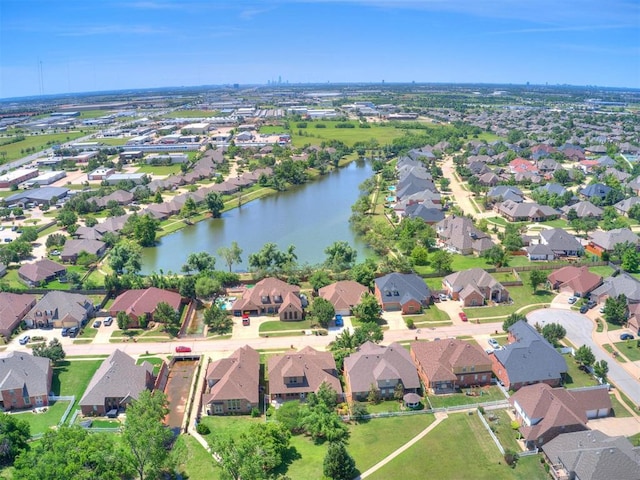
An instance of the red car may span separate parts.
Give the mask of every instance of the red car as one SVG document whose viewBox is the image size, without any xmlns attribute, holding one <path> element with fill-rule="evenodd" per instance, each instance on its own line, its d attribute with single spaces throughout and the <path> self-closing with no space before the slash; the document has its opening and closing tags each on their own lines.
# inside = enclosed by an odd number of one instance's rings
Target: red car
<svg viewBox="0 0 640 480">
<path fill-rule="evenodd" d="M 190 347 L 186 346 L 177 346 L 174 350 L 178 353 L 189 353 L 192 351 Z"/>
<path fill-rule="evenodd" d="M 468 319 L 465 313 L 464 312 L 460 312 L 459 315 L 460 319 L 464 322 L 467 322 L 468 320 Z"/>
</svg>

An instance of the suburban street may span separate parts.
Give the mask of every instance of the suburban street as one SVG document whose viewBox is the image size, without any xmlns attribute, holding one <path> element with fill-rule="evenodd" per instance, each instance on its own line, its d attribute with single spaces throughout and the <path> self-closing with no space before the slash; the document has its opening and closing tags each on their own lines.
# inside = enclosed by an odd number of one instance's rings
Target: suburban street
<svg viewBox="0 0 640 480">
<path fill-rule="evenodd" d="M 538 323 L 542 325 L 555 322 L 564 326 L 567 332 L 567 339 L 577 347 L 584 345 L 590 346 L 597 360 L 604 360 L 608 362 L 609 368 L 608 378 L 636 404 L 640 406 L 640 384 L 636 378 L 616 361 L 599 345 L 593 339 L 592 333 L 594 328 L 592 322 L 583 315 L 572 311 L 560 309 L 543 309 L 530 312 L 527 316 L 531 324 Z M 629 369 L 636 371 L 638 367 L 630 364 Z"/>
</svg>

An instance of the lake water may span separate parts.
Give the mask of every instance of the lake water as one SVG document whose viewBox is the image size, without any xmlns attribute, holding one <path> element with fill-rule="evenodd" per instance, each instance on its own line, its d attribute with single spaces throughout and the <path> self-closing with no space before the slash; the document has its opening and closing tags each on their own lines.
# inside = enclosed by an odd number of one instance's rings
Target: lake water
<svg viewBox="0 0 640 480">
<path fill-rule="evenodd" d="M 249 254 L 259 251 L 265 243 L 275 242 L 282 251 L 290 245 L 295 245 L 299 264 L 318 264 L 325 260 L 324 249 L 336 241 L 346 241 L 358 251 L 358 262 L 372 255 L 363 242 L 358 239 L 348 223 L 352 207 L 359 195 L 358 185 L 373 174 L 370 164 L 361 161 L 351 163 L 346 167 L 334 171 L 312 182 L 293 189 L 251 202 L 225 213 L 218 219 L 209 219 L 190 226 L 162 238 L 156 247 L 144 249 L 142 257 L 142 274 L 148 274 L 159 270 L 179 272 L 190 253 L 205 251 L 215 255 L 218 247 L 228 246 L 235 240 L 243 250 L 242 263 L 233 267 L 235 271 L 248 271 L 247 261 Z M 218 258 L 215 265 L 219 269 L 227 269 L 226 264 Z"/>
</svg>

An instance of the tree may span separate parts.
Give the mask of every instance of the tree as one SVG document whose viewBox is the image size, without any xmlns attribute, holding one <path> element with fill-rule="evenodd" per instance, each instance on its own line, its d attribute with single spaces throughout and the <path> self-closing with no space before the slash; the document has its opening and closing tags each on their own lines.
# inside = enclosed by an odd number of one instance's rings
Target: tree
<svg viewBox="0 0 640 480">
<path fill-rule="evenodd" d="M 76 224 L 78 218 L 75 212 L 71 210 L 67 209 L 62 209 L 56 217 L 58 224 L 65 228 L 67 228 L 72 225 Z"/>
<path fill-rule="evenodd" d="M 637 272 L 640 265 L 640 255 L 635 248 L 626 250 L 622 256 L 622 269 L 628 272 L 633 273 Z"/>
<path fill-rule="evenodd" d="M 132 241 L 127 240 L 123 240 L 114 246 L 109 255 L 109 265 L 117 274 L 130 273 L 137 274 L 141 268 L 141 247 Z"/>
<path fill-rule="evenodd" d="M 566 330 L 563 326 L 558 323 L 549 323 L 544 325 L 542 329 L 542 335 L 550 344 L 555 346 L 558 342 L 560 340 L 566 336 Z"/>
<path fill-rule="evenodd" d="M 537 290 L 538 285 L 545 283 L 548 275 L 548 272 L 541 270 L 532 270 L 530 273 L 529 284 L 531 287 L 534 294 Z"/>
<path fill-rule="evenodd" d="M 48 346 L 44 343 L 39 343 L 34 346 L 32 350 L 34 356 L 43 357 L 48 358 L 54 364 L 62 360 L 66 357 L 66 354 L 59 339 L 55 338 L 49 342 Z"/>
<path fill-rule="evenodd" d="M 335 315 L 335 309 L 332 303 L 325 299 L 321 297 L 315 297 L 311 305 L 310 313 L 315 319 L 323 328 L 327 328 L 330 322 Z"/>
<path fill-rule="evenodd" d="M 205 310 L 204 315 L 204 322 L 209 327 L 209 331 L 221 335 L 231 332 L 233 327 L 233 319 L 229 316 L 214 302 L 209 309 Z"/>
<path fill-rule="evenodd" d="M 353 314 L 358 320 L 364 323 L 370 323 L 368 322 L 376 323 L 380 317 L 380 306 L 376 297 L 372 293 L 366 292 L 362 296 L 359 304 L 353 308 Z"/>
<path fill-rule="evenodd" d="M 421 245 L 417 245 L 412 249 L 411 254 L 411 258 L 414 264 L 419 266 L 423 266 L 428 264 L 429 260 L 429 256 L 427 248 Z"/>
<path fill-rule="evenodd" d="M 213 217 L 216 218 L 220 217 L 221 213 L 224 208 L 224 203 L 220 194 L 216 192 L 209 192 L 205 197 L 205 202 L 209 211 L 210 211 Z"/>
<path fill-rule="evenodd" d="M 330 442 L 326 455 L 323 462 L 323 473 L 325 477 L 334 480 L 350 480 L 356 477 L 357 472 L 354 459 L 349 455 L 343 442 Z"/>
<path fill-rule="evenodd" d="M 159 221 L 148 214 L 140 216 L 135 213 L 129 217 L 122 230 L 122 233 L 126 236 L 133 238 L 140 246 L 147 247 L 155 245 L 156 239 L 156 233 L 159 227 Z"/>
<path fill-rule="evenodd" d="M 586 345 L 582 345 L 582 346 L 578 348 L 575 352 L 574 357 L 576 361 L 585 366 L 589 366 L 593 365 L 595 361 L 595 357 L 590 347 Z"/>
<path fill-rule="evenodd" d="M 19 455 L 15 463 L 15 469 L 13 477 L 23 480 L 49 480 L 68 479 L 117 480 L 125 478 L 131 478 L 132 472 L 125 459 L 124 453 L 115 437 L 109 434 L 91 434 L 79 426 L 62 426 L 55 430 L 49 430 L 40 441 L 33 444 L 30 450 Z"/>
<path fill-rule="evenodd" d="M 453 260 L 452 255 L 448 252 L 444 250 L 436 250 L 432 255 L 431 260 L 431 264 L 435 270 L 439 273 L 446 273 L 451 272 L 451 268 Z"/>
<path fill-rule="evenodd" d="M 380 391 L 377 386 L 373 383 L 371 383 L 370 388 L 367 395 L 367 401 L 372 404 L 376 404 L 380 403 L 382 399 Z"/>
<path fill-rule="evenodd" d="M 351 268 L 355 263 L 357 255 L 357 251 L 353 248 L 345 241 L 337 241 L 325 249 L 325 254 L 328 256 L 324 263 L 326 267 L 337 272 L 343 271 Z"/>
<path fill-rule="evenodd" d="M 509 257 L 508 253 L 505 249 L 498 245 L 495 245 L 482 253 L 482 257 L 486 259 L 488 262 L 496 267 L 502 267 L 507 266 Z"/>
<path fill-rule="evenodd" d="M 168 459 L 167 449 L 173 437 L 171 430 L 163 424 L 163 420 L 169 412 L 167 398 L 165 394 L 159 391 L 144 390 L 137 399 L 128 406 L 125 424 L 122 436 L 123 442 L 127 449 L 125 457 L 129 464 L 136 472 L 140 480 L 156 478 L 160 470 L 165 466 Z"/>
<path fill-rule="evenodd" d="M 294 245 L 290 245 L 286 252 L 279 250 L 276 244 L 270 242 L 263 245 L 262 249 L 258 252 L 250 254 L 248 260 L 250 268 L 269 274 L 278 273 L 287 267 L 296 264 L 297 258 Z"/>
<path fill-rule="evenodd" d="M 603 315 L 606 321 L 609 323 L 617 325 L 623 325 L 627 319 L 628 315 L 627 299 L 626 295 L 622 294 L 617 297 L 610 297 L 606 299 L 603 311 Z"/>
<path fill-rule="evenodd" d="M 194 199 L 190 195 L 186 200 L 180 212 L 180 216 L 186 219 L 190 218 L 197 213 L 197 206 Z"/>
<path fill-rule="evenodd" d="M 116 319 L 119 329 L 124 330 L 128 329 L 128 327 L 131 323 L 131 319 L 129 315 L 124 311 L 121 311 L 117 313 Z"/>
<path fill-rule="evenodd" d="M 178 312 L 170 305 L 166 302 L 162 302 L 158 303 L 154 312 L 153 317 L 158 322 L 164 323 L 166 332 L 167 331 L 173 335 L 177 334 L 180 327 L 180 317 Z"/>
<path fill-rule="evenodd" d="M 21 241 L 30 242 L 34 242 L 37 240 L 38 236 L 38 229 L 35 227 L 23 227 L 22 232 L 19 238 Z"/>
<path fill-rule="evenodd" d="M 503 242 L 502 243 L 504 249 L 508 252 L 512 252 L 517 251 L 521 249 L 523 245 L 523 241 L 520 235 L 514 234 L 505 235 Z"/>
<path fill-rule="evenodd" d="M 215 265 L 215 258 L 210 253 L 202 251 L 204 252 L 192 253 L 188 255 L 186 263 L 182 267 L 182 272 L 189 273 L 193 271 L 202 272 L 214 269 Z"/>
<path fill-rule="evenodd" d="M 201 276 L 196 279 L 195 285 L 195 293 L 198 298 L 209 298 L 222 290 L 222 286 L 220 281 L 215 278 L 213 278 L 206 276 Z"/>
<path fill-rule="evenodd" d="M 516 323 L 521 320 L 522 320 L 526 322 L 527 320 L 525 315 L 517 313 L 511 313 L 504 321 L 502 327 L 503 331 L 508 332 L 509 328 Z"/>
<path fill-rule="evenodd" d="M 241 256 L 243 252 L 236 241 L 233 241 L 230 247 L 221 247 L 217 250 L 217 254 L 224 260 L 228 267 L 231 273 L 233 264 L 242 262 Z"/>
<path fill-rule="evenodd" d="M 29 447 L 30 433 L 30 426 L 28 422 L 19 418 L 19 416 L 2 413 L 0 416 L 0 466 L 6 466 L 13 465 L 16 458 L 22 452 L 28 451 Z"/>
<path fill-rule="evenodd" d="M 319 388 L 318 394 L 312 393 L 307 396 L 307 404 L 301 416 L 301 426 L 305 432 L 317 442 L 324 440 L 334 441 L 339 440 L 346 439 L 348 435 L 348 431 L 345 424 L 335 411 L 335 408 L 337 396 L 335 391 L 325 381 Z"/>
<path fill-rule="evenodd" d="M 323 269 L 318 269 L 313 272 L 309 277 L 308 281 L 316 292 L 321 288 L 332 283 L 328 273 Z"/>
<path fill-rule="evenodd" d="M 355 281 L 367 287 L 371 288 L 373 284 L 375 277 L 377 268 L 377 264 L 374 260 L 369 258 L 362 263 L 354 265 L 350 272 L 350 278 Z"/>
<path fill-rule="evenodd" d="M 402 401 L 404 397 L 404 387 L 402 381 L 399 381 L 396 385 L 394 389 L 394 399 L 398 401 Z"/>
<path fill-rule="evenodd" d="M 593 366 L 595 376 L 601 379 L 602 382 L 605 383 L 606 379 L 609 369 L 607 361 L 603 360 L 602 360 L 595 362 Z"/>
<path fill-rule="evenodd" d="M 373 322 L 363 322 L 360 326 L 356 327 L 353 334 L 356 345 L 359 346 L 369 341 L 375 343 L 380 343 L 383 339 L 383 332 L 381 327 L 377 323 Z"/>
</svg>

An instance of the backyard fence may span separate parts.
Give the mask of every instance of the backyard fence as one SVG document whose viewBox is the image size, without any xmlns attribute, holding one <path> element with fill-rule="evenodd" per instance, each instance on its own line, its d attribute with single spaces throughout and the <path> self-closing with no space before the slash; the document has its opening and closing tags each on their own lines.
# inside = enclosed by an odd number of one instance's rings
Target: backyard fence
<svg viewBox="0 0 640 480">
<path fill-rule="evenodd" d="M 499 440 L 487 422 L 482 413 L 480 409 L 479 410 L 478 408 L 477 413 L 481 421 L 490 435 L 502 455 L 504 455 L 505 451 Z"/>
<path fill-rule="evenodd" d="M 62 426 L 65 422 L 75 403 L 76 396 L 50 396 L 49 399 L 53 401 L 69 401 L 69 405 L 68 405 L 59 422 L 58 421 L 58 426 Z"/>
</svg>

